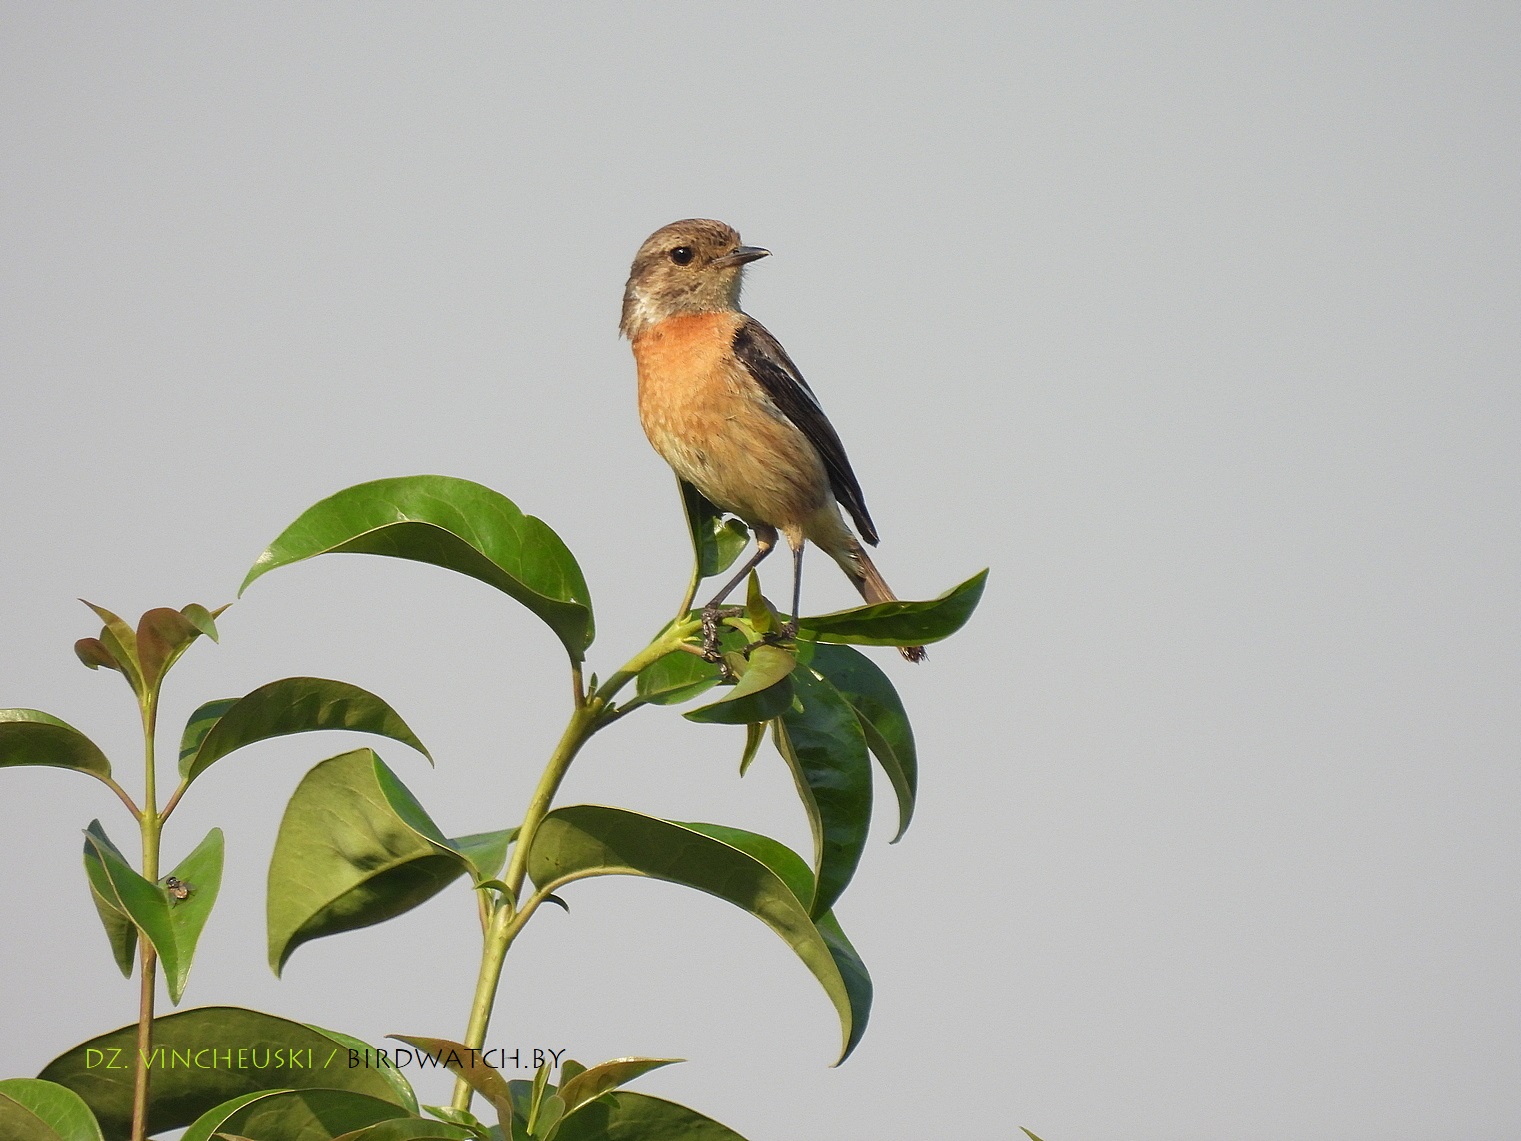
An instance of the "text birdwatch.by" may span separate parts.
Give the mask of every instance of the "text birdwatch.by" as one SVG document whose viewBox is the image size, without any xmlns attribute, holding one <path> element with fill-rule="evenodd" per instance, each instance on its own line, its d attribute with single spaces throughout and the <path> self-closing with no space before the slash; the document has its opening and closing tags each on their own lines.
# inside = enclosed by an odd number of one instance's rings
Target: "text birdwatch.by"
<svg viewBox="0 0 1521 1141">
<path fill-rule="evenodd" d="M 735 229 L 716 220 L 690 219 L 667 225 L 648 237 L 635 256 L 623 301 L 621 331 L 630 341 L 637 362 L 640 418 L 649 441 L 676 473 L 718 507 L 743 519 L 756 534 L 756 554 L 704 608 L 708 656 L 716 657 L 717 608 L 773 548 L 780 532 L 793 552 L 793 613 L 782 634 L 796 634 L 804 546 L 810 541 L 834 559 L 869 604 L 896 598 L 843 518 L 841 507 L 848 511 L 862 539 L 875 546 L 879 538 L 840 439 L 801 374 L 776 338 L 739 308 L 742 268 L 770 251 L 743 245 Z M 926 658 L 923 646 L 899 647 L 909 662 Z"/>
</svg>

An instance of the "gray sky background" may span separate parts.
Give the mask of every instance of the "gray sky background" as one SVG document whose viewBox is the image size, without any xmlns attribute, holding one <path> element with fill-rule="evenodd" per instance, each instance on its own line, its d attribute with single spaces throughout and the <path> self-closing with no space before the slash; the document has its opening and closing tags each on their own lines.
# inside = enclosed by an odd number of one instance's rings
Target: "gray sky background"
<svg viewBox="0 0 1521 1141">
<path fill-rule="evenodd" d="M 697 1106 L 755 1140 L 1010 1136 L 1021 1123 L 1052 1141 L 1503 1139 L 1521 1135 L 1517 560 L 1521 16 L 1514 4 L 1027 5 L 18 4 L 0 4 L 0 486 L 4 486 L 0 704 L 44 708 L 87 731 L 134 773 L 134 708 L 118 677 L 79 668 L 69 646 L 95 627 L 79 596 L 133 616 L 150 606 L 227 602 L 260 549 L 312 501 L 369 478 L 435 471 L 488 483 L 555 527 L 582 561 L 599 613 L 591 666 L 605 673 L 638 648 L 680 599 L 688 558 L 671 477 L 638 430 L 632 360 L 614 330 L 628 260 L 649 231 L 680 216 L 719 216 L 777 255 L 752 268 L 746 306 L 787 344 L 841 431 L 884 537 L 878 563 L 902 595 L 928 598 L 988 564 L 991 584 L 975 623 L 919 669 L 883 655 L 913 714 L 923 765 L 919 819 L 892 848 L 885 785 L 871 847 L 838 913 L 876 979 L 873 1022 L 855 1058 L 830 1070 L 838 1030 L 824 994 L 772 933 L 726 904 L 663 884 L 605 879 L 568 890 L 573 913 L 541 914 L 512 954 L 490 1044 L 691 1058 L 637 1086 Z M 436 771 L 399 746 L 378 748 L 449 833 L 513 824 L 568 708 L 562 656 L 545 627 L 489 588 L 425 566 L 335 557 L 262 579 L 172 675 L 166 736 L 200 703 L 294 673 L 346 678 L 390 698 L 435 751 Z M 230 864 L 184 1003 L 250 1005 L 366 1036 L 461 1033 L 479 944 L 469 893 L 459 886 L 393 924 L 304 946 L 277 981 L 264 964 L 263 877 L 283 803 L 310 764 L 367 740 L 332 735 L 250 749 L 200 780 L 166 834 L 168 864 L 221 824 Z M 67 1046 L 134 1018 L 136 986 L 116 974 L 79 870 L 80 829 L 97 815 L 125 848 L 132 824 L 103 787 L 58 770 L 0 772 L 0 1075 L 30 1075 Z M 753 827 L 805 849 L 808 827 L 776 757 L 735 778 L 740 734 L 650 709 L 596 739 L 562 797 Z M 844 578 L 815 556 L 804 589 L 810 611 L 851 604 Z"/>
</svg>

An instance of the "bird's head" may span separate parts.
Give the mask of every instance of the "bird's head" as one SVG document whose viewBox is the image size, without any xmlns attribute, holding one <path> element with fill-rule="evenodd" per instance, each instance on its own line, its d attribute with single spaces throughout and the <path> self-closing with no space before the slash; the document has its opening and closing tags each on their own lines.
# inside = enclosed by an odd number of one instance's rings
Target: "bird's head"
<svg viewBox="0 0 1521 1141">
<path fill-rule="evenodd" d="M 625 292 L 620 329 L 630 340 L 655 323 L 676 315 L 738 309 L 743 265 L 769 254 L 768 250 L 742 245 L 738 232 L 723 222 L 707 219 L 687 219 L 662 227 L 646 239 L 634 259 Z"/>
</svg>

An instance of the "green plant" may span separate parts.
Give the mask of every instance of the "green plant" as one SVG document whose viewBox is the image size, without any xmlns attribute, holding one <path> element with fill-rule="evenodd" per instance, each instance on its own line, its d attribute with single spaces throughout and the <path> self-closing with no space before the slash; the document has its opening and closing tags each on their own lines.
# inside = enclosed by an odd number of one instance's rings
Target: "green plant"
<svg viewBox="0 0 1521 1141">
<path fill-rule="evenodd" d="M 917 766 L 910 724 L 890 680 L 853 645 L 923 645 L 959 630 L 979 601 L 986 571 L 931 601 L 882 603 L 800 620 L 796 639 L 780 638 L 786 618 L 773 612 L 752 574 L 746 605 L 724 619 L 720 664 L 701 656 L 701 615 L 689 609 L 701 581 L 731 566 L 749 535 L 686 484 L 681 487 L 694 548 L 694 570 L 675 618 L 604 681 L 583 669 L 595 630 L 589 592 L 573 556 L 553 531 L 494 491 L 464 480 L 422 476 L 376 481 L 340 491 L 306 511 L 263 552 L 244 582 L 323 553 L 366 553 L 424 562 L 478 579 L 515 599 L 548 625 L 568 656 L 571 701 L 567 724 L 516 827 L 448 839 L 393 771 L 370 748 L 350 751 L 317 764 L 295 790 L 282 821 L 269 873 L 269 958 L 278 974 L 302 942 L 392 919 L 467 875 L 478 902 L 483 934 L 480 971 L 462 1039 L 400 1037 L 458 1076 L 454 1102 L 425 1118 L 408 1083 L 393 1069 L 230 1068 L 156 1078 L 150 1100 L 146 1064 L 139 1064 L 129 1108 L 125 1081 L 88 1073 L 90 1059 L 131 1041 L 172 1058 L 210 1041 L 258 1042 L 266 1051 L 337 1053 L 371 1048 L 347 1036 L 240 1008 L 210 1006 L 153 1020 L 151 974 L 156 950 L 177 1001 L 189 952 L 169 963 L 163 917 L 215 893 L 207 870 L 185 900 L 156 881 L 158 828 L 205 765 L 253 739 L 311 728 L 365 728 L 422 749 L 400 718 L 377 698 L 345 686 L 350 715 L 337 719 L 310 687 L 340 687 L 342 683 L 286 678 L 238 700 L 204 705 L 185 730 L 180 786 L 160 813 L 153 797 L 152 716 L 157 690 L 141 684 L 143 636 L 102 612 L 108 627 L 81 657 L 125 672 L 144 708 L 149 809 L 137 809 L 81 735 L 44 714 L 12 719 L 30 734 L 0 735 L 2 763 L 64 764 L 108 781 L 144 825 L 142 875 L 105 853 L 103 833 L 88 844 L 102 870 L 90 872 L 119 963 L 127 943 L 143 934 L 145 997 L 138 1024 L 81 1044 L 50 1064 L 41 1077 L 81 1094 L 110 1137 L 189 1125 L 186 1137 L 500 1138 L 734 1138 L 738 1135 L 692 1110 L 618 1087 L 670 1059 L 619 1059 L 591 1067 L 563 1061 L 556 1085 L 546 1064 L 531 1082 L 507 1082 L 481 1055 L 506 955 L 535 912 L 576 880 L 608 874 L 660 878 L 728 899 L 777 931 L 820 983 L 841 1020 L 841 1061 L 863 1034 L 871 1002 L 870 976 L 831 911 L 856 869 L 866 843 L 874 757 L 897 795 L 900 837 L 913 815 Z M 792 774 L 816 841 L 810 861 L 769 837 L 720 825 L 671 821 L 615 807 L 553 803 L 571 764 L 590 737 L 640 708 L 690 703 L 719 686 L 724 696 L 683 713 L 692 723 L 746 725 L 741 775 L 769 736 Z M 155 621 L 211 633 L 212 614 L 188 608 Z M 470 1112 L 472 1092 L 483 1093 L 499 1122 L 489 1129 Z M 193 634 L 171 655 L 152 648 L 154 687 Z"/>
</svg>

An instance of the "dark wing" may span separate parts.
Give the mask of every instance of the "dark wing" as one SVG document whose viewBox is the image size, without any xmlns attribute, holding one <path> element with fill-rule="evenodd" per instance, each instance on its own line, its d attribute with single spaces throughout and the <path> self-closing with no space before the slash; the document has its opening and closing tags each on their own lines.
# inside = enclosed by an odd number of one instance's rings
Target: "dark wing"
<svg viewBox="0 0 1521 1141">
<path fill-rule="evenodd" d="M 777 407 L 811 442 L 823 460 L 835 499 L 849 512 L 864 540 L 873 545 L 878 544 L 878 536 L 865 505 L 863 494 L 838 436 L 806 382 L 779 342 L 759 323 L 746 315 L 734 334 L 732 345 L 734 353 Z"/>
</svg>

